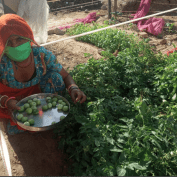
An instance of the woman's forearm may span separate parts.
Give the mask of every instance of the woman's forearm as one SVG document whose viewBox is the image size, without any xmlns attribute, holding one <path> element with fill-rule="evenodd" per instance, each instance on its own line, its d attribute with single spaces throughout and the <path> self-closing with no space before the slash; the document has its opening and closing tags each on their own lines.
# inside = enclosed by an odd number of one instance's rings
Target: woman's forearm
<svg viewBox="0 0 177 177">
<path fill-rule="evenodd" d="M 73 79 L 69 74 L 68 76 L 64 78 L 64 82 L 67 89 L 70 85 L 75 84 L 76 84 Z"/>
<path fill-rule="evenodd" d="M 70 85 L 75 84 L 76 84 L 70 74 L 63 68 L 62 69 L 60 72 L 60 74 L 62 77 L 66 87 L 67 89 Z"/>
</svg>

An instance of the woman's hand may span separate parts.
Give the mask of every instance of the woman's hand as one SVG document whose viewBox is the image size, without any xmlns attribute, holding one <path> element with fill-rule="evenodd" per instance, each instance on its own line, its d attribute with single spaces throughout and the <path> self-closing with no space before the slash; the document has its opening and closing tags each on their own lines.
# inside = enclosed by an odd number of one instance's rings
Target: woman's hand
<svg viewBox="0 0 177 177">
<path fill-rule="evenodd" d="M 87 98 L 85 94 L 81 91 L 78 89 L 75 89 L 71 90 L 71 91 L 70 95 L 72 99 L 75 104 L 76 104 L 79 100 L 81 104 L 85 102 Z"/>
<path fill-rule="evenodd" d="M 12 100 L 12 99 L 8 101 L 7 104 L 7 109 L 12 110 L 20 110 L 20 107 L 16 105 L 18 101 L 16 100 Z"/>
</svg>

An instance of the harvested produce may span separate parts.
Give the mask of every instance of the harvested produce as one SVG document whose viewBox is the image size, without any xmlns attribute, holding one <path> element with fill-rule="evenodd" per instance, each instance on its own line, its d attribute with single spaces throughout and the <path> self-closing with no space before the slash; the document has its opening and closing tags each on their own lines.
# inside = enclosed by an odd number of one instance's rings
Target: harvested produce
<svg viewBox="0 0 177 177">
<path fill-rule="evenodd" d="M 37 105 L 36 102 L 32 102 L 31 101 L 30 106 L 36 106 Z"/>
<path fill-rule="evenodd" d="M 29 126 L 30 126 L 30 124 L 27 120 L 25 123 L 24 121 L 24 125 Z"/>
<path fill-rule="evenodd" d="M 52 103 L 48 103 L 48 107 L 49 109 L 52 108 Z"/>
<path fill-rule="evenodd" d="M 24 106 L 25 110 L 26 109 L 30 107 L 30 104 L 29 103 L 25 103 Z"/>
<path fill-rule="evenodd" d="M 64 116 L 62 116 L 61 115 L 60 120 L 62 120 L 66 117 Z"/>
<path fill-rule="evenodd" d="M 17 117 L 18 120 L 21 121 L 23 117 L 23 114 L 19 114 Z"/>
<path fill-rule="evenodd" d="M 24 112 L 25 110 L 24 106 L 22 106 L 21 105 L 20 110 L 17 111 L 19 112 Z"/>
<path fill-rule="evenodd" d="M 35 107 L 32 111 L 33 114 L 35 115 L 39 114 L 39 110 L 36 108 Z"/>
<path fill-rule="evenodd" d="M 58 102 L 52 102 L 52 106 L 55 107 L 56 107 L 57 103 Z"/>
<path fill-rule="evenodd" d="M 63 106 L 64 105 L 60 104 L 56 107 L 60 110 L 62 110 Z"/>
<path fill-rule="evenodd" d="M 60 99 L 59 101 L 58 99 L 58 103 L 62 103 L 64 101 Z"/>
<path fill-rule="evenodd" d="M 64 102 L 60 103 L 64 106 L 67 104 Z"/>
<path fill-rule="evenodd" d="M 28 117 L 23 117 L 21 121 L 24 123 L 24 122 L 28 121 Z"/>
<path fill-rule="evenodd" d="M 27 108 L 26 111 L 27 114 L 32 114 L 32 110 L 33 111 L 31 108 Z"/>
<path fill-rule="evenodd" d="M 35 98 L 34 97 L 33 102 L 35 102 L 39 99 Z"/>
<path fill-rule="evenodd" d="M 52 97 L 52 102 L 57 102 L 58 99 L 55 97 L 53 99 Z"/>
<path fill-rule="evenodd" d="M 63 111 L 66 111 L 64 112 L 68 111 L 69 107 L 67 106 L 63 106 Z"/>
<path fill-rule="evenodd" d="M 28 100 L 29 105 L 32 101 L 33 103 L 33 100 Z"/>
<path fill-rule="evenodd" d="M 29 125 L 34 125 L 35 122 L 34 119 L 29 119 L 29 121 L 27 121 L 31 124 Z"/>
<path fill-rule="evenodd" d="M 47 111 L 48 109 L 48 105 L 44 105 L 42 108 L 43 111 Z"/>
<path fill-rule="evenodd" d="M 41 105 L 41 101 L 39 100 L 37 100 L 36 103 L 38 106 Z"/>
</svg>

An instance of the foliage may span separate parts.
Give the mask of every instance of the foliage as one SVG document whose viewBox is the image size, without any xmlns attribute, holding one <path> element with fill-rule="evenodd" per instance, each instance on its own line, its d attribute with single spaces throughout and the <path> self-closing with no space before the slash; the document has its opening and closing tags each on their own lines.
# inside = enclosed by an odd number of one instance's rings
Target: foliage
<svg viewBox="0 0 177 177">
<path fill-rule="evenodd" d="M 172 54 L 168 57 L 161 54 L 155 55 L 152 51 L 150 46 L 144 41 L 137 42 L 136 38 L 132 35 L 129 36 L 124 32 L 116 30 L 107 30 L 81 37 L 77 40 L 88 42 L 105 49 L 104 58 L 96 61 L 90 54 L 85 54 L 86 57 L 91 57 L 86 64 L 81 64 L 75 67 L 71 74 L 78 85 L 85 93 L 88 98 L 86 103 L 74 105 L 69 95 L 65 94 L 71 105 L 71 110 L 69 115 L 55 130 L 56 136 L 62 136 L 58 147 L 63 149 L 65 153 L 69 154 L 74 163 L 71 169 L 71 174 L 79 176 L 160 176 L 177 176 L 177 171 L 176 167 L 177 159 L 177 140 L 176 135 L 177 121 L 176 90 L 177 86 L 176 81 L 177 77 L 176 73 L 176 63 L 177 53 Z M 98 28 L 98 26 L 77 25 L 77 28 L 75 27 L 70 30 L 71 34 L 77 34 Z M 111 54 L 118 48 L 119 52 L 117 57 Z"/>
</svg>

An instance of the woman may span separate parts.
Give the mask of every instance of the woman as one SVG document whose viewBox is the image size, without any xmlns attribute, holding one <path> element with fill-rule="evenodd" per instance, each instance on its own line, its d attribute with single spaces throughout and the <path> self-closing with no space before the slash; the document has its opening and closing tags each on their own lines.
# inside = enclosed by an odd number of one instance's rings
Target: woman
<svg viewBox="0 0 177 177">
<path fill-rule="evenodd" d="M 86 95 L 81 91 L 79 89 L 72 78 L 67 72 L 57 61 L 55 56 L 51 52 L 40 46 L 35 42 L 32 30 L 25 20 L 19 16 L 14 14 L 8 14 L 0 17 L 0 117 L 1 123 L 3 118 L 10 119 L 11 121 L 11 125 L 15 125 L 10 118 L 11 118 L 11 110 L 17 110 L 21 109 L 15 104 L 20 100 L 30 95 L 42 92 L 45 93 L 61 93 L 66 87 L 74 103 L 78 102 L 83 103 L 86 101 Z M 19 130 L 24 130 L 18 126 L 17 126 Z"/>
</svg>

